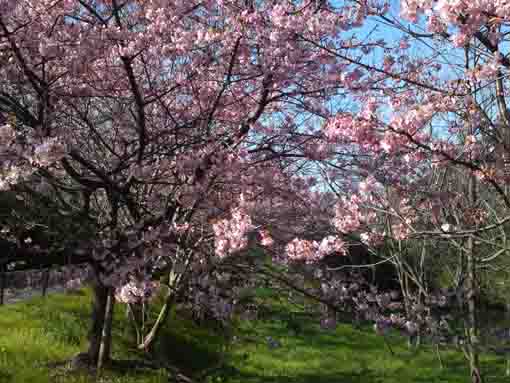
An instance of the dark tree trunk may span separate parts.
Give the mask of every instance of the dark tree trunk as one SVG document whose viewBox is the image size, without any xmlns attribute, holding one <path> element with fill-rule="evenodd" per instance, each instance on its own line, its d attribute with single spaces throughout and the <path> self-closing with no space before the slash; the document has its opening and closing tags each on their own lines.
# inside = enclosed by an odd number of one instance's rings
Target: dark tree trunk
<svg viewBox="0 0 510 383">
<path fill-rule="evenodd" d="M 47 269 L 43 271 L 42 282 L 42 296 L 46 296 L 48 287 L 49 286 L 50 270 L 51 269 Z"/>
<path fill-rule="evenodd" d="M 94 298 L 92 309 L 92 320 L 89 335 L 89 344 L 87 352 L 90 363 L 96 365 L 98 360 L 99 352 L 102 336 L 102 332 L 104 325 L 105 316 L 108 294 L 108 288 L 100 283 L 95 282 L 93 286 Z"/>
<path fill-rule="evenodd" d="M 74 368 L 87 368 L 96 367 L 98 362 L 102 338 L 102 334 L 105 321 L 105 315 L 109 290 L 107 287 L 102 284 L 99 278 L 99 273 L 97 269 L 93 269 L 93 277 L 91 283 L 93 294 L 92 309 L 91 322 L 88 337 L 88 346 L 87 350 L 77 355 L 73 360 L 73 364 Z"/>
<path fill-rule="evenodd" d="M 0 305 L 3 305 L 4 303 L 5 286 L 6 282 L 6 278 L 5 267 L 2 267 L 0 270 Z"/>
</svg>

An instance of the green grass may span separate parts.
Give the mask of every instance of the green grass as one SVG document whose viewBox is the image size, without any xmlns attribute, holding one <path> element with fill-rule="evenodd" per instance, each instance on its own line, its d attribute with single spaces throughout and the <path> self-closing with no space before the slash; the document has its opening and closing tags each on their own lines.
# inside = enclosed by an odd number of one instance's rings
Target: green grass
<svg viewBox="0 0 510 383">
<path fill-rule="evenodd" d="M 367 330 L 357 330 L 348 325 L 341 325 L 334 331 L 321 331 L 315 321 L 301 318 L 302 330 L 297 334 L 289 328 L 284 311 L 290 307 L 272 300 L 273 313 L 266 313 L 266 320 L 239 323 L 236 333 L 237 340 L 227 348 L 223 338 L 207 329 L 197 327 L 187 320 L 172 318 L 156 347 L 153 357 L 179 367 L 188 375 L 197 379 L 206 375 L 203 381 L 211 383 L 320 383 L 381 382 L 389 383 L 426 382 L 468 382 L 468 374 L 462 356 L 456 352 L 442 350 L 445 368 L 441 371 L 435 354 L 425 347 L 417 351 L 409 350 L 402 339 L 395 335 L 389 341 L 396 355 L 391 355 L 382 338 Z M 65 360 L 84 349 L 90 308 L 90 296 L 85 294 L 81 296 L 53 295 L 47 298 L 38 298 L 22 303 L 0 307 L 0 383 L 50 382 L 83 383 L 95 381 L 93 376 L 63 374 L 62 370 L 48 367 L 49 362 Z M 122 307 L 118 305 L 116 314 L 113 351 L 113 357 L 117 359 L 143 358 L 141 354 L 132 350 Z M 137 372 L 108 372 L 101 378 L 102 382 L 132 383 L 171 382 L 166 371 L 145 369 Z M 499 357 L 484 356 L 483 366 L 488 382 L 504 382 L 504 363 Z M 279 341 L 280 347 L 270 348 L 267 341 L 269 336 Z M 269 294 L 264 297 L 270 301 L 274 298 Z"/>
<path fill-rule="evenodd" d="M 86 336 L 88 328 L 88 319 L 90 315 L 90 296 L 84 295 L 52 295 L 46 298 L 36 298 L 25 302 L 0 307 L 0 383 L 29 383 L 87 382 L 95 380 L 85 375 L 66 374 L 60 369 L 48 367 L 48 363 L 66 360 L 84 349 L 86 345 Z M 108 382 L 128 383 L 133 382 L 168 382 L 167 374 L 163 371 L 143 371 L 143 374 L 130 375 L 107 373 L 103 381 Z M 115 344 L 114 357 L 119 358 L 134 358 L 126 344 L 122 321 L 123 313 L 119 310 L 116 314 Z"/>
</svg>

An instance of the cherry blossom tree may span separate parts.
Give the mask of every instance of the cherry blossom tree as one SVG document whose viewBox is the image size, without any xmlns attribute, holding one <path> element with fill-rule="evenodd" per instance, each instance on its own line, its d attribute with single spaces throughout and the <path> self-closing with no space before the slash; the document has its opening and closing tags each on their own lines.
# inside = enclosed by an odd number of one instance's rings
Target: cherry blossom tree
<svg viewBox="0 0 510 383">
<path fill-rule="evenodd" d="M 143 349 L 152 342 L 178 294 L 198 303 L 211 274 L 250 247 L 249 235 L 257 233 L 259 244 L 279 262 L 316 264 L 330 254 L 347 254 L 349 245 L 347 235 L 357 237 L 375 252 L 381 244 L 391 242 L 397 250 L 387 258 L 418 286 L 424 282 L 396 248 L 407 241 L 440 239 L 457 248 L 466 262 L 466 277 L 470 366 L 473 383 L 482 381 L 478 357 L 476 295 L 477 245 L 489 236 L 497 248 L 503 237 L 493 234 L 509 220 L 510 200 L 507 193 L 510 115 L 506 104 L 507 73 L 510 66 L 506 47 L 510 8 L 505 1 L 403 0 L 396 15 L 391 3 L 380 0 L 342 1 L 46 0 L 42 1 L 0 0 L 0 111 L 5 117 L 0 130 L 2 165 L 0 183 L 4 190 L 37 176 L 64 197 L 66 212 L 78 213 L 95 224 L 94 234 L 84 248 L 91 253 L 95 301 L 89 349 L 79 357 L 88 364 L 97 364 L 106 312 L 112 313 L 113 295 L 126 302 L 134 302 L 157 275 L 165 275 L 168 294 L 159 318 L 140 344 Z M 407 318 L 392 321 L 413 334 L 421 324 L 411 321 L 412 310 L 406 310 Z M 337 289 L 360 291 L 332 280 L 325 288 L 326 295 Z M 229 302 L 218 299 L 214 311 L 222 318 L 228 310 Z M 380 313 L 371 315 L 381 333 L 389 320 Z M 385 310 L 391 300 L 380 296 L 378 307 Z M 368 305 L 360 298 L 347 300 L 356 307 Z M 461 179 L 451 186 L 452 172 Z M 108 359 L 109 345 L 102 345 Z"/>
<path fill-rule="evenodd" d="M 337 57 L 318 45 L 322 40 L 341 45 L 344 51 L 359 48 L 347 31 L 361 24 L 367 12 L 366 4 L 350 3 L 334 6 L 323 2 L 187 1 L 48 0 L 35 2 L 4 0 L 0 1 L 0 106 L 7 118 L 1 129 L 2 159 L 1 186 L 6 190 L 36 174 L 61 193 L 74 195 L 67 209 L 79 213 L 95 222 L 96 231 L 85 248 L 92 256 L 94 307 L 89 349 L 77 359 L 88 364 L 96 364 L 101 348 L 108 359 L 110 346 L 101 342 L 106 313 L 112 313 L 114 289 L 140 277 L 140 270 L 151 268 L 171 272 L 177 265 L 185 271 L 196 270 L 246 247 L 246 233 L 262 229 L 263 243 L 270 244 L 266 221 L 251 218 L 258 205 L 271 209 L 271 201 L 299 200 L 311 196 L 302 176 L 305 157 L 324 158 L 329 148 L 317 140 L 314 121 L 329 116 L 324 104 L 343 96 L 345 90 L 362 80 L 350 61 Z M 297 249 L 342 250 L 342 241 L 330 236 L 318 245 L 295 242 Z"/>
<path fill-rule="evenodd" d="M 352 146 L 348 154 L 325 161 L 324 179 L 339 195 L 335 224 L 339 232 L 358 232 L 363 241 L 375 247 L 389 239 L 398 243 L 424 238 L 444 239 L 452 247 L 457 247 L 465 260 L 465 281 L 468 330 L 467 351 L 473 383 L 482 381 L 479 358 L 477 307 L 477 270 L 481 261 L 477 253 L 481 243 L 494 245 L 494 256 L 504 254 L 498 250 L 506 238 L 500 231 L 508 219 L 508 133 L 509 123 L 506 93 L 508 67 L 507 35 L 509 8 L 507 2 L 463 1 L 425 1 L 401 1 L 399 11 L 373 15 L 373 19 L 386 32 L 377 44 L 362 47 L 365 55 L 356 55 L 322 42 L 313 44 L 335 56 L 357 65 L 357 79 L 370 79 L 361 90 L 350 88 L 351 97 L 360 105 L 357 111 L 341 111 L 324 125 L 323 132 L 330 145 L 334 143 Z M 347 171 L 351 174 L 351 193 L 343 185 Z M 346 157 L 355 156 L 345 168 Z M 396 38 L 388 38 L 390 30 Z"/>
</svg>

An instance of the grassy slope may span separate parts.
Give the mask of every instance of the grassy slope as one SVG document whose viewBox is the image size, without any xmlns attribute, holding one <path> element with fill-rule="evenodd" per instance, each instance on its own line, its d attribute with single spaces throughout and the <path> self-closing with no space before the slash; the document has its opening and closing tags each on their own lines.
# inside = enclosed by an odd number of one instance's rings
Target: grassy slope
<svg viewBox="0 0 510 383">
<path fill-rule="evenodd" d="M 369 332 L 355 330 L 344 324 L 333 332 L 322 332 L 315 323 L 305 321 L 302 332 L 296 335 L 288 327 L 284 320 L 271 320 L 241 323 L 238 333 L 238 341 L 228 349 L 225 359 L 227 366 L 211 371 L 208 382 L 221 383 L 276 383 L 280 382 L 301 383 L 396 382 L 468 382 L 464 361 L 458 353 L 442 352 L 446 368 L 441 371 L 434 353 L 424 350 L 415 353 L 408 350 L 400 338 L 389 339 L 396 356 L 390 354 L 382 339 Z M 44 366 L 47 362 L 63 360 L 83 350 L 86 331 L 90 296 L 54 295 L 47 299 L 39 298 L 23 303 L 0 307 L 0 383 L 51 382 L 88 382 L 94 380 L 85 376 L 63 376 L 56 370 Z M 197 328 L 185 320 L 173 319 L 166 331 L 163 341 L 158 345 L 155 356 L 181 367 L 187 374 L 198 376 L 203 369 L 218 365 L 219 352 L 223 349 L 222 340 L 206 330 Z M 125 383 L 136 382 L 168 382 L 168 376 L 163 370 L 153 371 L 145 370 L 137 373 L 110 373 L 100 381 Z M 126 335 L 121 306 L 116 316 L 113 353 L 115 358 L 133 358 Z M 503 362 L 497 358 L 484 358 L 484 367 L 491 382 L 508 381 L 502 377 L 504 369 Z M 267 336 L 277 339 L 281 345 L 276 348 L 268 347 Z"/>
</svg>

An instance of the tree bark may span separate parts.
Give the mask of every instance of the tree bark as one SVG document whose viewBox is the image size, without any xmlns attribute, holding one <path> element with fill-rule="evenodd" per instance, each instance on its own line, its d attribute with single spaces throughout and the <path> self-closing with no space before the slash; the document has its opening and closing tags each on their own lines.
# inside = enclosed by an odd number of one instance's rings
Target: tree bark
<svg viewBox="0 0 510 383">
<path fill-rule="evenodd" d="M 100 350 L 101 346 L 103 329 L 105 324 L 105 315 L 107 304 L 109 289 L 101 283 L 98 276 L 98 272 L 94 270 L 91 285 L 93 293 L 92 310 L 90 328 L 88 336 L 88 345 L 87 350 L 75 356 L 72 361 L 72 365 L 74 369 L 92 368 L 96 367 L 98 363 Z"/>
<path fill-rule="evenodd" d="M 0 305 L 3 305 L 4 303 L 5 286 L 6 278 L 5 267 L 1 267 L 3 268 L 0 268 Z"/>
<path fill-rule="evenodd" d="M 478 333 L 476 305 L 476 276 L 475 263 L 473 251 L 473 239 L 468 237 L 467 252 L 467 263 L 468 269 L 466 282 L 466 286 L 468 291 L 467 302 L 467 310 L 468 350 L 468 354 L 470 358 L 470 365 L 471 379 L 472 383 L 482 383 L 482 378 L 480 368 L 478 344 Z"/>
<path fill-rule="evenodd" d="M 480 367 L 478 338 L 477 303 L 477 288 L 476 257 L 474 249 L 474 242 L 472 237 L 468 237 L 466 244 L 466 250 L 467 272 L 466 276 L 467 302 L 467 335 L 468 337 L 467 348 L 469 359 L 471 378 L 471 383 L 482 383 L 483 381 Z M 468 199 L 472 207 L 476 205 L 476 181 L 473 175 L 470 175 L 468 186 Z"/>
<path fill-rule="evenodd" d="M 107 303 L 108 289 L 100 283 L 93 285 L 94 299 L 92 309 L 92 319 L 91 328 L 89 334 L 89 344 L 87 352 L 90 362 L 94 364 L 97 364 L 102 335 L 102 330 L 104 326 L 105 312 Z"/>
<path fill-rule="evenodd" d="M 142 315 L 144 315 L 138 304 L 134 304 L 128 303 L 126 306 L 126 316 L 129 321 L 132 325 L 132 329 L 134 333 L 134 336 L 136 340 L 136 346 L 142 342 L 142 329 L 138 327 L 142 320 Z"/>
<path fill-rule="evenodd" d="M 107 290 L 106 305 L 104 313 L 104 322 L 102 330 L 102 334 L 97 361 L 97 370 L 99 371 L 110 358 L 111 344 L 112 334 L 112 327 L 114 307 L 114 303 L 113 288 L 108 288 Z"/>
<path fill-rule="evenodd" d="M 142 343 L 138 345 L 138 349 L 148 351 L 152 348 L 155 341 L 161 329 L 166 321 L 173 303 L 175 297 L 175 293 L 173 293 L 169 290 L 166 296 L 165 302 L 160 312 L 156 321 L 152 327 L 150 332 L 145 336 Z"/>
<path fill-rule="evenodd" d="M 43 271 L 42 282 L 42 296 L 46 296 L 48 287 L 49 285 L 50 269 L 47 269 Z"/>
</svg>

